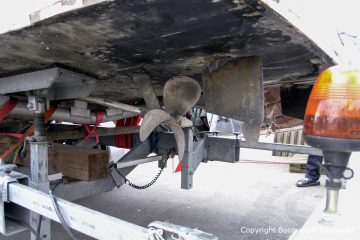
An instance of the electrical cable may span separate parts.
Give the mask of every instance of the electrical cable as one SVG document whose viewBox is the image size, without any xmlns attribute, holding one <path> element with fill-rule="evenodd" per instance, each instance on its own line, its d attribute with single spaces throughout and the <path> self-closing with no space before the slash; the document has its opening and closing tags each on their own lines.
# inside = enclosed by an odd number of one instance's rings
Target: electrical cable
<svg viewBox="0 0 360 240">
<path fill-rule="evenodd" d="M 37 226 L 36 233 L 37 234 L 33 234 L 36 236 L 35 240 L 41 240 L 40 234 L 41 230 L 42 220 L 43 222 L 43 217 L 41 214 L 39 217 L 39 221 L 38 219 L 39 222 Z"/>
<path fill-rule="evenodd" d="M 78 239 L 74 236 L 74 235 L 71 229 L 63 217 L 58 206 L 57 201 L 53 194 L 51 190 L 50 189 L 49 193 L 55 212 L 59 219 L 61 224 L 62 225 L 64 229 L 70 237 L 71 239 L 76 240 Z"/>
<path fill-rule="evenodd" d="M 123 175 L 120 172 L 116 167 L 116 170 L 121 177 L 125 180 L 125 184 L 126 183 L 130 186 L 135 189 L 142 190 L 148 188 L 154 184 L 159 178 L 161 175 L 164 169 L 165 168 L 160 168 L 160 169 L 153 179 L 148 183 L 144 185 L 137 185 L 133 183 L 129 180 Z"/>
<path fill-rule="evenodd" d="M 43 217 L 41 214 L 39 217 L 39 221 L 38 219 L 39 222 L 37 226 L 36 232 L 34 233 L 32 233 L 36 236 L 35 240 L 41 240 L 40 234 L 42 222 L 43 221 Z M 56 188 L 60 185 L 61 182 L 62 184 L 63 179 L 61 178 L 52 189 L 52 192 L 54 192 Z"/>
<path fill-rule="evenodd" d="M 123 178 L 125 182 L 125 184 L 127 184 L 133 188 L 135 189 L 142 190 L 148 188 L 154 184 L 159 178 L 161 175 L 163 171 L 166 166 L 166 161 L 162 161 L 158 172 L 152 180 L 148 183 L 144 185 L 138 185 L 133 183 L 120 172 L 117 168 L 116 164 L 112 162 L 109 166 L 110 170 L 112 167 L 117 172 L 119 176 Z M 112 176 L 114 183 L 115 181 L 115 180 L 111 174 L 111 178 Z M 118 186 L 117 184 L 114 185 Z"/>
</svg>

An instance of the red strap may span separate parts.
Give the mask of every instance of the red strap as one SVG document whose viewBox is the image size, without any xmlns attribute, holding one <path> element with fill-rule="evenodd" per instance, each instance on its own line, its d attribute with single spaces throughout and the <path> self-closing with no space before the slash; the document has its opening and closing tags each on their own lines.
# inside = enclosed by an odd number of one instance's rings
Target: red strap
<svg viewBox="0 0 360 240">
<path fill-rule="evenodd" d="M 0 136 L 9 136 L 21 139 L 23 136 L 23 134 L 15 133 L 0 133 Z"/>
<path fill-rule="evenodd" d="M 181 172 L 182 170 L 182 162 L 179 162 L 179 163 L 175 171 L 176 172 Z"/>
<path fill-rule="evenodd" d="M 115 136 L 115 146 L 119 148 L 123 148 L 127 147 L 124 145 L 126 145 L 124 139 L 124 135 L 119 135 Z M 116 127 L 121 127 L 125 126 L 125 123 L 126 119 L 121 119 L 117 121 L 116 122 Z"/>
<path fill-rule="evenodd" d="M 9 99 L 11 100 L 9 100 L 0 107 L 0 122 L 7 117 L 10 112 L 14 109 L 17 104 L 17 101 L 15 100 Z"/>
<path fill-rule="evenodd" d="M 103 112 L 101 111 L 96 111 L 96 121 L 92 128 L 89 124 L 85 124 L 84 127 L 88 133 L 88 134 L 84 139 L 84 140 L 88 140 L 93 137 L 95 136 L 96 138 L 96 142 L 98 145 L 99 141 L 99 136 L 96 132 L 97 127 L 102 123 L 104 119 Z"/>
<path fill-rule="evenodd" d="M 133 147 L 132 144 L 132 134 L 123 134 L 115 136 L 115 146 L 119 148 L 123 148 L 130 149 Z M 125 119 L 118 120 L 116 123 L 116 127 L 131 126 L 139 126 L 142 119 L 142 117 L 140 116 L 135 116 L 137 117 L 133 117 Z"/>
</svg>

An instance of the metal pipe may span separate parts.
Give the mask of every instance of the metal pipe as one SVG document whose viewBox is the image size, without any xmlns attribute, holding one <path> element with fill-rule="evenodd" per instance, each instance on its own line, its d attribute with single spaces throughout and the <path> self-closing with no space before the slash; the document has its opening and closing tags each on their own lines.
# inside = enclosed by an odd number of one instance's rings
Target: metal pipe
<svg viewBox="0 0 360 240">
<path fill-rule="evenodd" d="M 95 112 L 91 112 L 90 117 L 87 118 L 85 117 L 72 116 L 70 110 L 62 108 L 57 108 L 49 120 L 54 120 L 62 122 L 68 122 L 80 124 L 95 124 L 97 116 Z M 18 102 L 15 108 L 10 112 L 9 117 L 12 118 L 29 118 L 29 119 L 34 117 L 33 111 L 29 110 L 26 103 L 22 102 Z M 103 113 L 104 118 L 103 122 L 108 122 L 131 117 L 139 115 L 138 113 L 119 111 L 119 114 L 109 115 L 109 117 L 105 111 Z"/>
<path fill-rule="evenodd" d="M 35 127 L 34 132 L 34 136 L 38 137 L 41 136 L 45 136 L 45 118 L 44 113 L 39 113 L 41 114 L 35 113 L 34 116 L 34 125 Z"/>
<path fill-rule="evenodd" d="M 184 129 L 185 135 L 185 149 L 184 156 L 182 161 L 181 182 L 181 188 L 184 189 L 191 189 L 193 186 L 193 176 L 195 169 L 193 169 L 193 165 L 195 161 L 194 151 L 193 132 L 191 128 L 186 128 Z"/>
<path fill-rule="evenodd" d="M 100 98 L 92 97 L 87 97 L 85 98 L 80 98 L 83 100 L 87 102 L 93 103 L 112 108 L 117 109 L 128 112 L 134 113 L 139 115 L 141 112 L 141 108 L 139 107 L 134 106 L 118 102 L 114 102 L 110 100 Z"/>
<path fill-rule="evenodd" d="M 280 151 L 293 153 L 308 154 L 322 156 L 322 151 L 319 149 L 314 148 L 307 146 L 298 145 L 286 144 L 270 143 L 260 142 L 252 143 L 244 141 L 240 141 L 240 146 L 244 148 L 260 149 L 261 150 Z"/>
<path fill-rule="evenodd" d="M 40 184 L 38 189 L 44 191 L 48 191 L 48 141 L 43 141 L 39 142 L 35 141 L 30 141 L 30 148 L 31 170 L 31 181 L 36 185 Z M 47 185 L 44 190 L 42 185 Z"/>
<path fill-rule="evenodd" d="M 87 131 L 86 130 L 82 128 L 83 129 L 73 130 L 67 130 L 52 132 L 48 132 L 48 136 L 50 140 L 57 140 L 74 139 L 78 139 L 83 138 L 88 135 Z M 103 128 L 101 127 L 97 128 L 96 132 L 100 137 L 105 136 L 111 136 L 123 134 L 128 134 L 137 133 L 141 130 L 139 126 L 125 126 L 127 127 L 107 128 Z"/>
<path fill-rule="evenodd" d="M 132 166 L 136 166 L 142 164 L 156 161 L 160 161 L 162 158 L 162 156 L 151 156 L 153 157 L 148 157 L 143 159 L 139 159 L 130 161 L 125 161 L 123 162 L 121 161 L 117 163 L 117 168 L 119 169 L 128 167 Z"/>
<path fill-rule="evenodd" d="M 337 211 L 338 203 L 339 193 L 339 189 L 329 189 L 328 187 L 326 197 L 326 207 L 324 211 L 327 213 L 336 213 Z"/>
<path fill-rule="evenodd" d="M 319 149 L 308 146 L 287 144 L 259 142 L 253 143 L 243 141 L 239 139 L 239 143 L 241 148 L 246 148 L 263 150 L 276 151 L 295 153 L 312 155 L 321 156 L 323 155 L 322 151 Z M 228 142 L 226 141 L 228 141 L 235 144 L 237 140 L 233 137 L 213 136 L 209 136 L 209 143 L 212 144 L 216 145 L 216 141 Z"/>
<path fill-rule="evenodd" d="M 326 165 L 326 174 L 328 178 L 325 185 L 327 189 L 326 201 L 326 205 L 325 212 L 328 213 L 336 213 L 338 204 L 339 192 L 342 186 L 342 180 L 344 176 L 344 172 L 348 163 L 351 153 L 352 152 L 338 152 L 327 150 L 323 150 L 323 154 Z"/>
<path fill-rule="evenodd" d="M 45 192 L 49 192 L 48 169 L 48 143 L 47 138 L 45 134 L 45 116 L 42 108 L 39 112 L 34 111 L 34 134 L 29 140 L 30 144 L 31 178 L 31 185 L 36 189 Z M 41 223 L 40 234 L 44 240 L 51 240 L 51 233 L 50 228 L 51 224 L 50 220 L 46 219 L 42 219 L 37 213 L 31 212 L 30 217 L 30 224 L 35 230 Z M 38 237 L 31 233 L 31 240 L 36 240 Z"/>
</svg>

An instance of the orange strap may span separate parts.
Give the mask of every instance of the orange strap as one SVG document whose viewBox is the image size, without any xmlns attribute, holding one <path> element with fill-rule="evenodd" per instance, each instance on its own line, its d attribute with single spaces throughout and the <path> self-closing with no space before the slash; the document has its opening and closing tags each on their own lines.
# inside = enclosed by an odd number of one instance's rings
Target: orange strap
<svg viewBox="0 0 360 240">
<path fill-rule="evenodd" d="M 32 127 L 29 127 L 19 140 L 11 146 L 10 147 L 10 148 L 3 153 L 1 154 L 0 159 L 4 160 L 5 161 L 15 149 L 19 147 L 27 137 L 32 135 L 34 131 L 34 125 L 30 126 Z M 45 122 L 48 122 L 55 111 L 56 109 L 56 107 L 51 106 L 50 109 L 45 112 Z M 15 165 L 15 162 L 14 163 Z"/>
</svg>

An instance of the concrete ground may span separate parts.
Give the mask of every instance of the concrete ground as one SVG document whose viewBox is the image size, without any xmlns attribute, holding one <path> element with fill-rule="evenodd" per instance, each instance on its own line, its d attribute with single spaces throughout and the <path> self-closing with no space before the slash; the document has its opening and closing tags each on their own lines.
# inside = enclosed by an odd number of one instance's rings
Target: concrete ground
<svg viewBox="0 0 360 240">
<path fill-rule="evenodd" d="M 155 185 L 145 190 L 135 190 L 128 186 L 95 196 L 77 201 L 77 203 L 99 211 L 145 227 L 151 222 L 156 220 L 165 221 L 203 230 L 214 234 L 222 240 L 243 240 L 250 239 L 283 240 L 289 237 L 293 228 L 300 228 L 324 196 L 325 192 L 323 178 L 321 186 L 308 188 L 295 188 L 295 182 L 304 175 L 289 173 L 289 166 L 281 164 L 264 164 L 242 163 L 234 164 L 215 162 L 210 162 L 206 164 L 201 164 L 194 177 L 194 188 L 190 190 L 180 190 L 180 173 L 172 173 L 172 165 L 170 160 L 168 167 Z M 149 163 L 139 167 L 129 175 L 130 179 L 139 184 L 146 183 L 157 173 L 156 163 Z M 54 223 L 52 235 L 55 240 L 69 239 L 59 224 Z M 257 151 L 252 150 L 247 152 L 242 159 L 254 158 L 261 160 L 273 158 L 268 154 L 262 155 Z M 1 236 L 0 240 L 22 240 L 29 239 L 29 233 L 25 233 L 7 238 Z M 81 234 L 76 234 L 81 239 L 93 239 Z"/>
<path fill-rule="evenodd" d="M 350 168 L 355 172 L 354 177 L 346 182 L 346 190 L 340 190 L 339 196 L 338 211 L 336 214 L 331 214 L 324 212 L 324 207 L 326 204 L 325 198 L 318 206 L 307 220 L 300 232 L 294 232 L 291 236 L 289 240 L 306 240 L 310 239 L 323 240 L 339 240 L 337 239 L 348 240 L 359 239 L 360 233 L 360 223 L 357 219 L 360 211 L 360 177 L 358 173 L 360 172 L 360 162 L 358 161 L 360 157 L 360 152 L 352 153 L 348 166 Z"/>
</svg>

